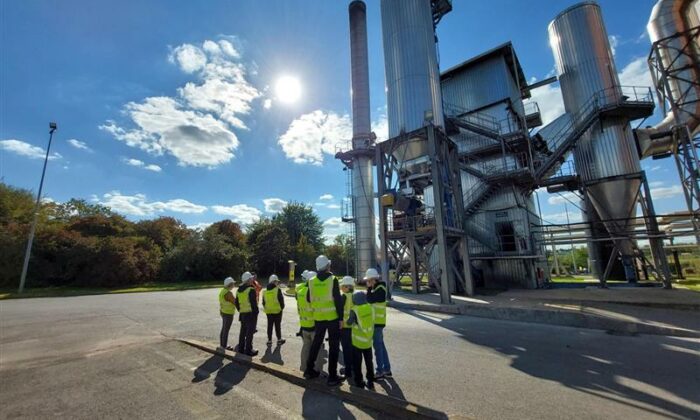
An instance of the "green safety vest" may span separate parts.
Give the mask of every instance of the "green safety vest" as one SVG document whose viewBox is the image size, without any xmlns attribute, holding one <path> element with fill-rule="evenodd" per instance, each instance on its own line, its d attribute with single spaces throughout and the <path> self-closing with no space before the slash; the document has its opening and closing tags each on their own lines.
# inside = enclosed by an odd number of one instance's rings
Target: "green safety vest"
<svg viewBox="0 0 700 420">
<path fill-rule="evenodd" d="M 351 308 L 353 307 L 352 298 L 352 292 L 346 292 L 348 293 L 344 293 L 345 298 L 344 309 L 343 322 L 344 320 L 344 327 L 342 328 L 352 328 L 347 324 Z"/>
<path fill-rule="evenodd" d="M 252 313 L 252 308 L 250 300 L 250 291 L 254 289 L 250 288 L 246 289 L 242 292 L 239 290 L 237 293 L 237 298 L 239 306 L 239 310 L 241 314 L 246 313 Z"/>
<path fill-rule="evenodd" d="M 374 290 L 383 289 L 385 292 L 385 300 L 382 302 L 372 303 L 375 313 L 375 324 L 381 326 L 386 326 L 386 302 L 387 290 L 384 284 L 380 284 L 375 287 Z"/>
<path fill-rule="evenodd" d="M 315 322 L 311 305 L 306 299 L 306 295 L 308 288 L 306 284 L 302 283 L 296 287 L 296 297 L 300 323 L 300 327 L 305 328 L 312 328 L 315 326 Z"/>
<path fill-rule="evenodd" d="M 312 310 L 315 321 L 332 321 L 338 319 L 335 306 L 333 299 L 333 288 L 335 281 L 335 277 L 331 276 L 324 281 L 322 281 L 315 277 L 309 280 L 309 291 Z"/>
<path fill-rule="evenodd" d="M 352 332 L 351 337 L 353 346 L 360 349 L 370 349 L 372 345 L 374 329 L 374 317 L 375 315 L 373 306 L 367 303 L 360 305 L 354 306 L 351 310 L 355 312 L 356 316 L 356 321 L 352 326 Z"/>
<path fill-rule="evenodd" d="M 233 315 L 235 312 L 235 307 L 234 303 L 226 300 L 225 297 L 230 290 L 224 287 L 220 290 L 219 295 L 220 312 L 224 314 Z"/>
<path fill-rule="evenodd" d="M 281 306 L 278 300 L 278 294 L 279 288 L 276 286 L 271 289 L 263 291 L 264 303 L 264 310 L 266 314 L 278 314 L 282 312 Z"/>
</svg>

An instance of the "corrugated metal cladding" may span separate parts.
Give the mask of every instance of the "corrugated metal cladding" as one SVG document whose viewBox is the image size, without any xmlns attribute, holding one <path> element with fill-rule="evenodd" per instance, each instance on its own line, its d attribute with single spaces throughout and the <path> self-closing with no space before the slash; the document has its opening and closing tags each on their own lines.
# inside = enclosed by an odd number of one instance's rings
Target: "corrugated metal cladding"
<svg viewBox="0 0 700 420">
<path fill-rule="evenodd" d="M 432 122 L 437 126 L 444 127 L 441 91 L 431 7 L 430 2 L 426 0 L 381 0 L 382 27 L 387 91 L 387 110 L 389 126 L 389 137 L 398 136 L 402 131 L 408 132 L 418 129 L 426 125 L 426 112 L 432 112 Z"/>
<path fill-rule="evenodd" d="M 508 80 L 512 78 L 507 70 L 503 57 L 494 56 L 460 71 L 449 78 L 442 81 L 443 101 L 447 104 L 456 106 L 468 112 L 498 101 L 511 97 Z"/>
<path fill-rule="evenodd" d="M 535 280 L 531 276 L 526 262 L 522 260 L 494 260 L 492 266 L 492 274 L 495 279 L 494 283 L 503 287 L 518 285 L 523 287 L 534 288 L 536 287 Z"/>
<path fill-rule="evenodd" d="M 459 153 L 466 153 L 477 149 L 482 148 L 493 145 L 495 142 L 494 140 L 478 134 L 474 133 L 470 133 L 462 131 L 458 134 L 453 135 L 449 137 L 457 144 Z"/>
<path fill-rule="evenodd" d="M 574 154 L 575 165 L 579 174 L 583 180 L 591 180 L 623 174 L 640 172 L 641 168 L 637 152 L 634 145 L 631 129 L 626 120 L 606 120 L 601 123 L 596 123 L 581 139 Z"/>
</svg>

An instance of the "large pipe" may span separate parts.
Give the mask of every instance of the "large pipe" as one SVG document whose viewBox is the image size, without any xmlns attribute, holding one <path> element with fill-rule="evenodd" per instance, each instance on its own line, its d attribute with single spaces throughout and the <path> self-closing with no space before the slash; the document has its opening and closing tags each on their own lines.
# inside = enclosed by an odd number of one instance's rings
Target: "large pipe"
<svg viewBox="0 0 700 420">
<path fill-rule="evenodd" d="M 573 153 L 577 171 L 586 185 L 588 213 L 595 211 L 601 220 L 623 220 L 618 222 L 605 222 L 605 228 L 613 236 L 627 236 L 630 230 L 629 223 L 624 220 L 634 215 L 641 179 L 625 179 L 618 176 L 639 173 L 641 170 L 628 119 L 624 117 L 608 117 L 598 121 L 580 138 Z M 588 1 L 570 7 L 558 15 L 549 25 L 549 38 L 554 55 L 566 111 L 574 115 L 583 108 L 592 97 L 605 90 L 606 95 L 598 100 L 617 102 L 622 95 L 619 81 L 600 7 L 596 2 Z M 635 276 L 632 261 L 635 245 L 630 239 L 616 242 L 625 266 L 625 277 L 631 281 Z M 601 259 L 606 260 L 610 251 L 593 249 L 591 255 L 606 255 Z M 599 275 L 608 261 L 597 261 Z M 596 248 L 596 244 L 591 244 L 591 248 Z"/>
<path fill-rule="evenodd" d="M 675 125 L 686 125 L 693 136 L 700 132 L 700 37 L 689 37 L 686 31 L 700 25 L 700 0 L 659 0 L 652 9 L 647 29 L 652 44 L 662 41 L 657 50 L 660 65 L 674 76 L 666 78 L 663 88 L 672 102 L 679 104 L 678 109 L 669 111 L 664 119 L 652 127 L 635 130 L 642 158 L 671 152 L 673 145 L 671 130 Z M 678 54 L 684 45 L 688 45 L 687 54 Z M 686 32 L 684 34 L 671 39 L 672 36 Z"/>
<path fill-rule="evenodd" d="M 365 2 L 357 0 L 350 3 L 349 8 L 351 63 L 353 137 L 352 141 L 354 153 L 352 174 L 353 212 L 355 226 L 356 254 L 356 275 L 358 276 L 366 270 L 376 266 L 376 248 L 374 206 L 373 175 L 371 155 L 365 153 L 370 147 L 373 141 L 370 119 L 369 76 L 366 13 Z"/>
</svg>

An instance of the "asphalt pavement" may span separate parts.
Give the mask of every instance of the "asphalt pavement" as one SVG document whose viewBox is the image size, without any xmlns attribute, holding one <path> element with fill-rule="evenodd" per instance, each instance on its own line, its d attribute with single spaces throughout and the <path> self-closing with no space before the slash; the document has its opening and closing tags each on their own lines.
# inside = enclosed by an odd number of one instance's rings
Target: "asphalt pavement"
<svg viewBox="0 0 700 420">
<path fill-rule="evenodd" d="M 324 418 L 360 418 L 377 414 L 341 402 L 325 394 L 316 395 L 264 373 L 210 360 L 211 356 L 171 340 L 180 337 L 216 343 L 220 325 L 215 289 L 188 291 L 0 301 L 0 405 L 3 417 L 44 417 L 56 414 L 69 417 L 211 417 L 237 412 L 243 418 L 303 417 Z M 454 416 L 507 419 L 634 418 L 700 418 L 700 339 L 638 335 L 615 335 L 597 330 L 495 320 L 463 316 L 389 309 L 386 338 L 395 380 L 379 382 L 378 391 L 421 404 Z M 300 339 L 294 336 L 298 328 L 294 299 L 288 298 L 282 325 L 286 345 L 266 347 L 266 319 L 262 313 L 255 342 L 263 362 L 299 367 Z M 230 340 L 235 343 L 240 325 L 236 318 Z M 197 372 L 210 372 L 204 380 L 193 383 Z M 241 392 L 255 399 L 237 396 Z M 327 403 L 310 404 L 318 399 Z"/>
</svg>

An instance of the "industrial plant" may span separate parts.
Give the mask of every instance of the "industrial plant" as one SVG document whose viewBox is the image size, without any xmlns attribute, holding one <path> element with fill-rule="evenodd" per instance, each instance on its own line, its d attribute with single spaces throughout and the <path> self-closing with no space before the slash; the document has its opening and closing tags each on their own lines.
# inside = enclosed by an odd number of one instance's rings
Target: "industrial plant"
<svg viewBox="0 0 700 420">
<path fill-rule="evenodd" d="M 700 192 L 698 154 L 700 142 L 700 0 L 659 0 L 651 11 L 647 29 L 651 43 L 648 63 L 655 86 L 621 86 L 599 4 L 588 0 L 560 11 L 546 28 L 556 67 L 556 76 L 530 84 L 512 43 L 498 45 L 449 69 L 439 69 L 436 26 L 454 8 L 450 0 L 380 0 L 389 133 L 382 142 L 371 132 L 366 7 L 361 0 L 349 4 L 353 133 L 352 141 L 335 154 L 348 173 L 349 201 L 342 219 L 350 224 L 355 240 L 357 274 L 377 266 L 388 283 L 410 278 L 414 294 L 426 286 L 438 291 L 444 304 L 455 294 L 473 295 L 476 288 L 539 288 L 551 286 L 547 252 L 567 243 L 588 246 L 589 266 L 603 288 L 611 280 L 671 287 L 672 275 L 666 249 L 678 237 L 689 238 L 700 245 Z M 641 159 L 674 159 L 688 210 L 668 215 L 656 214 Z M 551 193 L 570 192 L 580 198 L 583 222 L 552 225 L 541 220 L 536 191 L 543 189 Z M 530 100 L 532 90 L 559 81 L 566 113 L 544 126 L 538 104 Z M 664 119 L 651 128 L 644 123 L 659 107 Z"/>
</svg>

